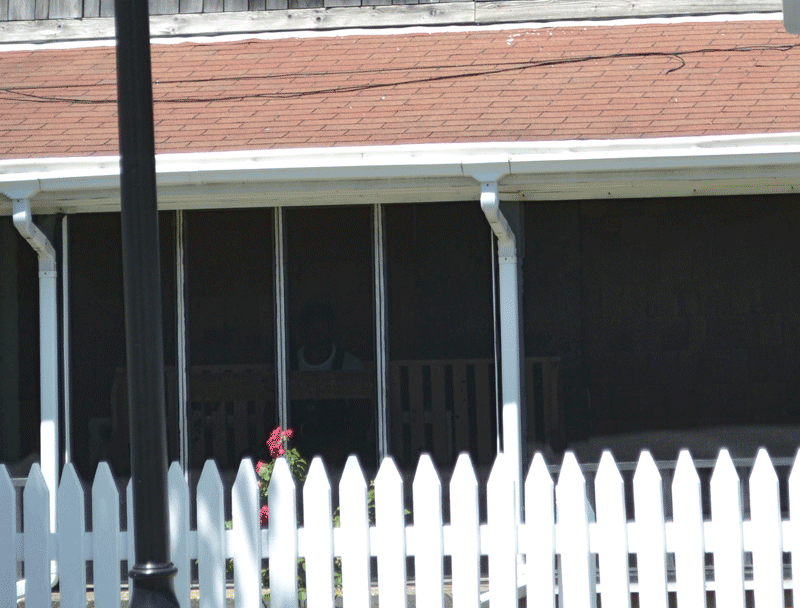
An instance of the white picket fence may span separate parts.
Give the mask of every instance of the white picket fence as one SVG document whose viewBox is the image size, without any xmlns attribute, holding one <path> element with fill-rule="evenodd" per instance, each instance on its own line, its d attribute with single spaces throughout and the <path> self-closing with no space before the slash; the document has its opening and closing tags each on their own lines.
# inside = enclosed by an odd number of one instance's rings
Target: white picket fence
<svg viewBox="0 0 800 608">
<path fill-rule="evenodd" d="M 700 479 L 688 452 L 681 453 L 671 485 L 673 520 L 665 521 L 661 474 L 649 453 L 642 453 L 632 481 L 635 518 L 627 515 L 623 478 L 609 453 L 604 454 L 594 479 L 595 508 L 586 500 L 586 481 L 574 456 L 567 454 L 555 484 L 541 455 L 536 454 L 524 484 L 525 504 L 523 523 L 517 523 L 512 476 L 503 455 L 497 457 L 486 486 L 487 522 L 479 521 L 479 486 L 468 456 L 460 456 L 450 481 L 449 524 L 443 524 L 442 485 L 429 456 L 422 455 L 413 481 L 411 505 L 403 505 L 403 479 L 391 459 L 384 460 L 375 481 L 376 526 L 368 522 L 367 483 L 355 457 L 349 458 L 339 485 L 341 526 L 332 528 L 331 488 L 322 461 L 313 460 L 302 493 L 304 527 L 298 529 L 295 485 L 284 460 L 276 465 L 269 496 L 270 527 L 259 526 L 259 488 L 251 462 L 243 460 L 232 490 L 233 526 L 225 530 L 222 480 L 212 460 L 205 465 L 197 487 L 197 530 L 189 530 L 189 490 L 182 470 L 176 464 L 168 471 L 172 560 L 179 567 L 175 589 L 182 607 L 189 608 L 190 560 L 198 559 L 200 608 L 225 607 L 225 558 L 235 559 L 234 584 L 237 608 L 260 608 L 262 558 L 269 558 L 272 608 L 297 608 L 297 557 L 306 557 L 308 608 L 333 608 L 333 556 L 341 557 L 344 608 L 369 608 L 373 585 L 370 556 L 377 557 L 377 591 L 380 608 L 405 608 L 407 587 L 406 556 L 414 556 L 416 603 L 427 608 L 444 608 L 443 557 L 451 556 L 453 606 L 477 608 L 481 601 L 480 555 L 488 555 L 490 605 L 516 608 L 520 582 L 531 606 L 595 607 L 599 595 L 604 607 L 630 607 L 632 593 L 638 593 L 639 606 L 668 607 L 668 587 L 675 590 L 679 608 L 705 607 L 707 589 L 715 591 L 717 607 L 744 608 L 746 587 L 753 589 L 756 607 L 784 607 L 784 590 L 800 573 L 800 470 L 796 463 L 788 479 L 789 517 L 782 521 L 777 474 L 765 450 L 759 452 L 749 477 L 749 514 L 742 514 L 742 485 L 727 450 L 720 452 L 710 483 L 710 520 L 703 521 Z M 17 562 L 24 561 L 26 580 L 26 608 L 50 607 L 50 560 L 58 560 L 62 608 L 86 607 L 86 560 L 93 560 L 95 606 L 120 606 L 120 561 L 132 555 L 131 521 L 121 533 L 118 492 L 108 465 L 99 465 L 92 489 L 93 532 L 85 532 L 83 490 L 73 467 L 67 464 L 58 489 L 58 534 L 49 533 L 48 491 L 38 465 L 33 466 L 23 494 L 25 533 L 18 533 L 14 490 L 4 465 L 0 467 L 0 607 L 10 607 L 15 598 Z M 783 552 L 791 553 L 792 577 L 784 577 Z M 413 525 L 406 525 L 405 507 L 412 511 Z M 631 571 L 629 555 L 636 554 L 635 574 Z M 713 569 L 706 565 L 706 554 L 713 554 Z"/>
</svg>

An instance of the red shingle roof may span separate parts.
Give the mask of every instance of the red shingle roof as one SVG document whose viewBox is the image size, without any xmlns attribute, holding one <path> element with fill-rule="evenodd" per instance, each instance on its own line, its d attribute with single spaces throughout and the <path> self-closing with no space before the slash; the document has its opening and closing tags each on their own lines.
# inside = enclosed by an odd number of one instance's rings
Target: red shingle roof
<svg viewBox="0 0 800 608">
<path fill-rule="evenodd" d="M 548 28 L 363 35 L 152 45 L 157 152 L 172 152 L 448 142 L 601 139 L 800 131 L 800 39 L 785 32 L 780 21 L 694 22 Z M 0 158 L 110 155 L 117 154 L 114 48 L 94 48 L 0 52 Z"/>
</svg>

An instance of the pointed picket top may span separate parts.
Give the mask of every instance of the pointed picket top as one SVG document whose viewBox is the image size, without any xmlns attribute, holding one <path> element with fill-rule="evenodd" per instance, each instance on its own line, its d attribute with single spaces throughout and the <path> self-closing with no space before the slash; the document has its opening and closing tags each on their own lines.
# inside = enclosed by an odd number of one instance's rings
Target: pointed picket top
<svg viewBox="0 0 800 608">
<path fill-rule="evenodd" d="M 752 548 L 754 593 L 756 605 L 782 607 L 784 603 L 782 556 L 782 529 L 777 475 L 766 450 L 761 448 L 758 452 L 749 480 L 749 487 L 752 535 L 754 542 Z"/>
<path fill-rule="evenodd" d="M 622 608 L 630 605 L 630 594 L 628 564 L 627 522 L 623 479 L 610 452 L 606 449 L 602 454 L 595 480 L 595 487 L 597 526 L 601 542 L 599 554 L 599 566 L 603 583 L 601 598 L 603 604 Z"/>
<path fill-rule="evenodd" d="M 370 608 L 370 557 L 369 524 L 367 508 L 367 485 L 357 457 L 351 454 L 347 460 L 342 475 L 339 488 L 341 519 L 340 533 L 346 541 L 341 551 L 342 563 L 343 608 Z"/>
<path fill-rule="evenodd" d="M 422 526 L 427 528 L 423 534 L 424 537 L 429 531 L 436 534 L 437 520 L 441 523 L 441 482 L 429 454 L 425 453 L 420 456 L 412 485 L 413 497 L 414 526 L 418 529 Z M 425 543 L 436 543 L 435 539 L 426 538 L 417 539 Z M 437 523 L 440 531 L 441 531 L 441 524 Z M 419 547 L 419 543 L 414 544 Z"/>
<path fill-rule="evenodd" d="M 316 455 L 313 459 L 309 467 L 304 486 L 304 490 L 310 484 L 312 488 L 323 488 L 330 492 L 331 488 L 329 479 L 325 468 L 324 463 L 320 457 Z"/>
<path fill-rule="evenodd" d="M 226 568 L 225 559 L 226 551 L 224 513 L 224 494 L 223 485 L 215 462 L 209 458 L 204 465 L 197 486 L 197 518 L 198 574 L 200 590 L 200 608 L 213 608 L 223 606 L 225 602 Z"/>
<path fill-rule="evenodd" d="M 704 535 L 700 483 L 699 477 L 688 450 L 683 449 L 680 453 L 675 471 L 672 487 L 675 540 L 676 581 L 678 604 L 683 608 L 705 608 L 706 603 L 705 584 L 705 574 Z"/>
<path fill-rule="evenodd" d="M 516 523 L 517 517 L 517 504 L 515 499 L 513 465 L 508 456 L 501 452 L 496 457 L 487 481 L 487 513 L 490 538 L 488 550 L 489 560 L 489 574 L 490 604 L 507 608 L 517 605 L 517 556 L 518 552 Z"/>
<path fill-rule="evenodd" d="M 520 551 L 526 554 L 525 575 L 527 586 L 527 594 L 529 605 L 553 608 L 555 597 L 554 573 L 555 569 L 555 514 L 554 483 L 542 454 L 536 451 L 525 482 L 525 512 L 526 532 L 521 538 Z"/>
<path fill-rule="evenodd" d="M 402 478 L 391 455 L 383 458 L 375 479 L 376 494 L 378 492 L 380 487 L 395 488 L 398 484 L 402 486 Z"/>
<path fill-rule="evenodd" d="M 668 608 L 666 558 L 666 540 L 663 501 L 662 479 L 657 467 L 649 451 L 645 450 L 641 452 L 633 478 L 634 510 L 637 533 L 637 565 L 640 594 L 640 605 L 644 608 Z"/>
<path fill-rule="evenodd" d="M 714 534 L 713 548 L 715 580 L 727 582 L 716 586 L 716 605 L 732 608 L 744 608 L 745 603 L 744 582 L 744 559 L 740 480 L 728 450 L 722 449 L 717 460 L 710 483 L 711 510 Z"/>
<path fill-rule="evenodd" d="M 355 455 L 350 455 L 346 461 L 340 481 L 340 485 L 346 485 L 348 489 L 355 490 L 366 489 L 367 486 L 363 472 L 358 459 Z"/>
<path fill-rule="evenodd" d="M 304 528 L 306 541 L 305 558 L 307 598 L 307 608 L 333 608 L 334 603 L 333 552 L 333 538 L 331 492 L 331 486 L 321 457 L 315 457 L 312 461 L 303 488 Z"/>
<path fill-rule="evenodd" d="M 16 497 L 14 488 L 5 465 L 0 464 L 0 608 L 14 608 L 17 602 L 16 583 L 16 571 L 15 542 L 17 513 L 16 512 Z"/>
<path fill-rule="evenodd" d="M 406 554 L 403 480 L 392 458 L 387 456 L 382 462 L 375 480 L 375 504 L 378 545 L 376 552 L 378 560 L 379 603 L 382 608 L 405 608 L 407 595 L 406 582 Z"/>
<path fill-rule="evenodd" d="M 120 562 L 118 556 L 118 535 L 120 528 L 119 493 L 108 463 L 102 461 L 97 468 L 92 489 L 92 524 L 93 528 L 92 541 L 95 602 L 97 606 L 120 606 Z"/>
<path fill-rule="evenodd" d="M 451 563 L 452 575 L 453 605 L 462 608 L 478 608 L 480 601 L 480 528 L 477 478 L 468 453 L 461 453 L 458 458 L 450 480 L 450 511 L 452 551 Z"/>
<path fill-rule="evenodd" d="M 58 552 L 60 591 L 60 601 L 62 606 L 84 606 L 86 602 L 86 568 L 83 538 L 86 527 L 85 523 L 84 494 L 83 488 L 72 463 L 65 464 L 57 494 L 57 528 L 59 532 Z"/>
<path fill-rule="evenodd" d="M 270 557 L 269 561 L 270 573 L 270 604 L 272 608 L 297 608 L 297 562 L 298 556 L 296 488 L 292 474 L 285 458 L 278 458 L 275 463 L 269 486 L 268 500 L 270 516 L 269 534 Z"/>
<path fill-rule="evenodd" d="M 800 581 L 800 450 L 797 451 L 791 470 L 788 483 L 790 518 L 791 523 L 788 539 L 788 546 L 784 549 L 791 552 L 792 576 L 794 581 Z M 793 588 L 792 592 L 793 596 L 793 606 L 800 606 L 800 588 L 796 589 Z"/>
<path fill-rule="evenodd" d="M 187 481 L 181 466 L 177 461 L 173 461 L 168 470 L 168 493 L 169 515 L 170 549 L 170 558 L 173 564 L 179 569 L 174 579 L 174 589 L 180 608 L 190 608 L 190 567 L 188 542 L 189 536 L 189 493 Z"/>
<path fill-rule="evenodd" d="M 261 608 L 261 558 L 262 554 L 260 524 L 259 488 L 254 467 L 250 459 L 245 458 L 241 462 L 232 489 L 232 535 L 234 567 L 234 585 L 238 608 Z"/>
<path fill-rule="evenodd" d="M 556 487 L 557 518 L 560 532 L 559 543 L 563 581 L 564 608 L 596 606 L 594 571 L 592 567 L 594 559 L 589 550 L 589 513 L 587 507 L 585 479 L 573 452 L 566 452 Z"/>
<path fill-rule="evenodd" d="M 50 604 L 50 571 L 49 548 L 50 526 L 49 491 L 39 464 L 33 463 L 23 493 L 23 508 L 25 527 L 24 549 L 26 606 L 44 606 Z"/>
<path fill-rule="evenodd" d="M 441 499 L 442 493 L 440 480 L 429 454 L 424 453 L 420 457 L 412 486 L 413 491 L 414 541 L 417 603 L 428 608 L 442 608 L 444 599 L 443 576 L 443 544 Z"/>
</svg>

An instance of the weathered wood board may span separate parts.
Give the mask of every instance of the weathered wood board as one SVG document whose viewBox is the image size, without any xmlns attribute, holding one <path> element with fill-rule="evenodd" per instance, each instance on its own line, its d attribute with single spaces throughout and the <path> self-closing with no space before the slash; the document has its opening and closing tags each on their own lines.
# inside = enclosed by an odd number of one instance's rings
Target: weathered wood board
<svg viewBox="0 0 800 608">
<path fill-rule="evenodd" d="M 444 0 L 149 0 L 150 15 L 166 17 L 162 20 L 154 20 L 152 26 L 156 35 L 183 35 L 219 32 L 265 31 L 351 27 L 376 27 L 462 23 L 474 24 L 575 19 L 606 19 L 628 17 L 640 17 L 776 12 L 781 10 L 781 0 L 679 0 L 672 2 L 657 0 L 500 0 L 449 1 Z M 71 20 L 113 16 L 114 8 L 111 0 L 0 0 L 0 21 L 15 22 L 37 22 L 15 30 L 20 34 L 30 34 L 36 39 L 52 39 L 51 31 L 56 30 L 59 39 L 80 38 L 88 34 L 100 38 L 113 35 L 113 26 L 103 23 L 75 23 Z M 170 17 L 220 13 L 229 13 L 212 20 L 176 20 L 169 28 Z M 5 27 L 0 33 L 0 43 L 7 42 Z M 38 23 L 62 19 L 70 21 L 54 24 Z"/>
<path fill-rule="evenodd" d="M 672 2 L 661 0 L 496 0 L 451 1 L 443 0 L 149 0 L 150 12 L 155 18 L 151 22 L 151 33 L 158 36 L 355 27 L 383 27 L 417 25 L 472 24 L 583 19 L 778 12 L 782 9 L 781 0 L 679 0 Z M 0 43 L 12 41 L 9 28 L 13 26 L 14 41 L 113 37 L 113 23 L 85 23 L 85 19 L 113 16 L 113 0 L 0 0 L 0 22 L 6 22 L 0 29 Z"/>
</svg>

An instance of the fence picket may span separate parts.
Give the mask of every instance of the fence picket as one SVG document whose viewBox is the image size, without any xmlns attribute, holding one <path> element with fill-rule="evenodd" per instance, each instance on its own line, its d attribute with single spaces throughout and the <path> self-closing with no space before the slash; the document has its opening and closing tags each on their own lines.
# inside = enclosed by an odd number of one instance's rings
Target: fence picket
<svg viewBox="0 0 800 608">
<path fill-rule="evenodd" d="M 269 567 L 270 571 L 270 603 L 272 608 L 297 608 L 298 585 L 297 580 L 297 565 L 298 555 L 296 489 L 293 477 L 285 458 L 278 458 L 275 463 L 269 486 L 268 499 L 271 523 L 268 532 L 270 551 Z"/>
<path fill-rule="evenodd" d="M 487 482 L 487 507 L 488 525 L 491 539 L 489 543 L 489 583 L 492 607 L 497 608 L 517 608 L 517 552 L 516 505 L 513 480 L 511 468 L 512 464 L 503 452 L 497 455 Z"/>
<path fill-rule="evenodd" d="M 706 608 L 703 520 L 699 477 L 695 468 L 688 450 L 682 450 L 679 455 L 672 486 L 673 500 L 674 541 L 676 568 L 677 600 L 681 608 Z"/>
<path fill-rule="evenodd" d="M 86 570 L 84 545 L 85 517 L 83 488 L 72 463 L 67 463 L 63 472 L 57 495 L 57 527 L 59 531 L 58 546 L 59 577 L 60 585 L 60 605 L 64 608 L 86 608 Z"/>
<path fill-rule="evenodd" d="M 555 561 L 554 484 L 541 453 L 537 452 L 534 457 L 525 484 L 525 535 L 521 537 L 521 552 L 526 554 L 525 578 L 527 587 L 527 597 L 530 605 L 553 608 L 555 599 L 555 581 L 554 577 Z"/>
<path fill-rule="evenodd" d="M 169 528 L 170 536 L 170 561 L 177 567 L 178 571 L 174 579 L 174 589 L 180 608 L 190 608 L 190 567 L 188 543 L 189 539 L 189 494 L 188 485 L 182 469 L 176 460 L 169 466 L 168 475 Z"/>
<path fill-rule="evenodd" d="M 322 459 L 316 456 L 311 463 L 303 489 L 305 545 L 304 553 L 306 562 L 307 590 L 307 600 L 308 608 L 333 608 L 333 541 L 331 488 Z"/>
<path fill-rule="evenodd" d="M 197 487 L 197 531 L 198 579 L 200 591 L 200 608 L 220 608 L 225 605 L 225 558 L 226 552 L 224 514 L 224 503 L 223 486 L 214 460 L 207 460 L 203 468 Z"/>
<path fill-rule="evenodd" d="M 633 480 L 634 504 L 636 528 L 636 547 L 640 605 L 644 608 L 667 608 L 666 538 L 663 505 L 662 479 L 650 452 L 645 450 L 640 454 Z"/>
<path fill-rule="evenodd" d="M 121 598 L 119 550 L 118 551 L 120 525 L 119 502 L 119 494 L 110 469 L 106 462 L 101 462 L 98 466 L 92 488 L 92 521 L 93 525 L 92 546 L 95 600 L 96 606 L 114 606 L 119 607 Z"/>
<path fill-rule="evenodd" d="M 478 608 L 480 601 L 480 529 L 478 491 L 478 483 L 468 453 L 462 452 L 459 456 L 450 481 L 450 527 L 453 604 L 455 608 Z"/>
<path fill-rule="evenodd" d="M 744 560 L 740 481 L 732 460 L 727 449 L 723 449 L 718 457 L 710 483 L 710 493 L 714 540 L 713 544 L 715 589 L 716 605 L 731 608 L 744 608 L 745 603 L 744 584 Z"/>
<path fill-rule="evenodd" d="M 561 569 L 559 602 L 567 608 L 596 606 L 594 560 L 599 559 L 603 604 L 630 608 L 629 553 L 637 554 L 639 605 L 643 608 L 667 608 L 667 548 L 676 555 L 677 606 L 705 607 L 705 548 L 714 553 L 715 605 L 744 608 L 744 547 L 753 552 L 755 607 L 782 608 L 784 600 L 783 549 L 792 553 L 793 574 L 800 571 L 800 463 L 797 459 L 789 477 L 789 519 L 781 521 L 778 477 L 766 451 L 760 450 L 749 478 L 751 520 L 743 524 L 741 484 L 729 452 L 720 451 L 710 484 L 711 522 L 703 523 L 699 475 L 687 451 L 681 452 L 672 483 L 674 521 L 665 527 L 662 478 L 649 452 L 641 454 L 633 480 L 635 523 L 627 523 L 624 488 L 619 469 L 608 451 L 603 454 L 594 482 L 598 523 L 586 498 L 586 483 L 573 453 L 567 453 L 556 486 L 540 453 L 535 455 L 525 482 L 525 526 L 518 527 L 511 469 L 504 453 L 497 456 L 486 486 L 488 524 L 482 531 L 478 513 L 478 482 L 468 455 L 461 453 L 450 482 L 450 527 L 442 524 L 441 483 L 430 456 L 421 456 L 413 484 L 414 527 L 405 528 L 402 478 L 392 458 L 384 459 L 376 480 L 376 525 L 370 536 L 366 482 L 356 456 L 349 457 L 340 484 L 341 528 L 332 529 L 331 490 L 322 460 L 313 460 L 303 492 L 305 529 L 297 530 L 295 483 L 285 459 L 277 460 L 270 489 L 270 527 L 262 531 L 259 520 L 259 490 L 252 462 L 243 459 L 232 490 L 233 530 L 225 534 L 223 485 L 214 461 L 207 461 L 197 487 L 197 543 L 188 525 L 189 497 L 185 475 L 176 463 L 169 470 L 171 558 L 180 570 L 175 589 L 183 608 L 188 608 L 190 560 L 198 559 L 201 608 L 225 608 L 225 556 L 234 557 L 237 608 L 261 608 L 261 557 L 270 556 L 272 608 L 297 608 L 297 556 L 305 556 L 309 608 L 333 608 L 333 556 L 342 556 L 345 608 L 370 608 L 370 542 L 377 557 L 381 608 L 406 608 L 406 554 L 415 556 L 418 607 L 443 608 L 444 550 L 451 556 L 454 608 L 480 608 L 480 549 L 488 555 L 491 602 L 506 608 L 516 608 L 518 555 L 523 553 L 529 604 L 549 608 L 555 606 L 555 568 Z M 50 608 L 51 558 L 58 560 L 62 608 L 83 608 L 86 600 L 86 541 L 83 488 L 72 464 L 65 466 L 58 490 L 57 535 L 50 534 L 48 489 L 38 465 L 33 465 L 24 492 L 24 538 L 17 538 L 17 495 L 5 467 L 0 464 L 0 608 L 15 607 L 17 587 L 25 587 L 28 608 Z M 131 487 L 127 485 L 129 546 L 125 555 L 119 517 L 119 494 L 109 466 L 99 464 L 91 491 L 93 520 L 92 545 L 96 605 L 120 607 L 120 559 L 133 561 Z M 22 553 L 26 577 L 24 585 L 16 583 L 18 548 Z"/>
<path fill-rule="evenodd" d="M 788 481 L 790 517 L 791 525 L 789 539 L 789 546 L 785 549 L 791 551 L 792 580 L 800 582 L 800 449 L 795 457 Z M 800 584 L 793 585 L 793 606 L 800 606 Z"/>
<path fill-rule="evenodd" d="M 383 460 L 375 481 L 375 494 L 376 528 L 378 543 L 376 550 L 378 565 L 379 601 L 381 608 L 405 608 L 407 595 L 406 584 L 406 562 L 405 519 L 403 499 L 403 481 L 392 458 L 388 457 Z"/>
<path fill-rule="evenodd" d="M 557 531 L 557 548 L 561 557 L 561 572 L 563 579 L 563 607 L 568 608 L 583 608 L 596 606 L 596 596 L 593 590 L 594 584 L 592 563 L 594 557 L 589 550 L 589 516 L 587 508 L 585 481 L 573 452 L 566 452 L 556 487 L 556 501 L 558 522 Z"/>
<path fill-rule="evenodd" d="M 441 498 L 442 494 L 440 481 L 429 454 L 421 454 L 412 486 L 413 498 L 415 563 L 417 604 L 425 608 L 443 608 L 443 544 Z"/>
<path fill-rule="evenodd" d="M 341 538 L 345 540 L 340 552 L 342 559 L 343 597 L 343 608 L 370 608 L 370 553 L 369 524 L 367 506 L 367 488 L 363 473 L 356 456 L 352 455 L 347 459 L 340 483 L 339 491 L 341 516 Z"/>
<path fill-rule="evenodd" d="M 601 541 L 599 553 L 599 563 L 602 604 L 621 608 L 630 606 L 630 592 L 628 562 L 627 519 L 626 515 L 623 479 L 609 451 L 603 451 L 595 481 L 597 527 Z"/>
<path fill-rule="evenodd" d="M 38 463 L 33 463 L 23 492 L 24 542 L 25 576 L 26 584 L 26 608 L 49 608 L 51 604 L 49 546 L 50 523 L 49 492 Z"/>
<path fill-rule="evenodd" d="M 766 450 L 762 448 L 758 453 L 750 477 L 749 486 L 751 513 L 754 594 L 756 607 L 772 607 L 776 608 L 784 606 L 782 557 L 781 519 L 777 476 Z"/>
<path fill-rule="evenodd" d="M 259 490 L 254 468 L 251 461 L 246 458 L 241 461 L 232 489 L 232 531 L 234 570 L 234 585 L 238 608 L 261 608 L 261 557 L 262 553 L 260 527 L 259 502 Z"/>
<path fill-rule="evenodd" d="M 15 608 L 17 603 L 16 582 L 16 557 L 15 553 L 16 523 L 17 516 L 16 509 L 16 497 L 14 488 L 5 465 L 0 464 L 0 608 Z"/>
</svg>

